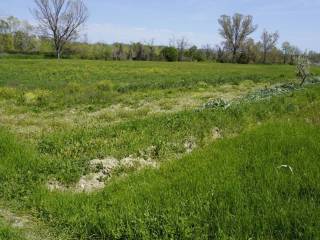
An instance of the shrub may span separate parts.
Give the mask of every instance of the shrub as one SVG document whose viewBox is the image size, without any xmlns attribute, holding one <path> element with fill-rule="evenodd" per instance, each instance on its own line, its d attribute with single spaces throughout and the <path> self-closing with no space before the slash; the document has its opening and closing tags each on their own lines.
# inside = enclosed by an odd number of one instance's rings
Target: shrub
<svg viewBox="0 0 320 240">
<path fill-rule="evenodd" d="M 173 62 L 178 60 L 178 52 L 176 48 L 172 47 L 166 47 L 161 50 L 161 54 L 167 61 L 172 62 Z"/>
</svg>

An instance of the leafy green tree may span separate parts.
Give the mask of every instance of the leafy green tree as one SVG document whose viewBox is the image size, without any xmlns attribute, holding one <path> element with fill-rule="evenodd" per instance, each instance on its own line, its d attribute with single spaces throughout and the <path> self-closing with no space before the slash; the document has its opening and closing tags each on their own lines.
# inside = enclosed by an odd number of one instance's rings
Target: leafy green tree
<svg viewBox="0 0 320 240">
<path fill-rule="evenodd" d="M 161 54 L 164 58 L 166 60 L 170 62 L 173 62 L 178 60 L 178 50 L 176 48 L 172 47 L 166 47 L 161 50 Z"/>
</svg>

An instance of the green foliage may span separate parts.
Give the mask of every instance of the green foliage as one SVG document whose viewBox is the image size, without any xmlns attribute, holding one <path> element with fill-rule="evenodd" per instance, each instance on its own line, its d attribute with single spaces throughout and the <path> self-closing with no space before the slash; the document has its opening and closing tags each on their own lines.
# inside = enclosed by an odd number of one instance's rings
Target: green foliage
<svg viewBox="0 0 320 240">
<path fill-rule="evenodd" d="M 170 62 L 174 62 L 178 60 L 178 50 L 176 48 L 172 47 L 166 47 L 161 50 L 161 54 L 166 60 Z"/>
</svg>

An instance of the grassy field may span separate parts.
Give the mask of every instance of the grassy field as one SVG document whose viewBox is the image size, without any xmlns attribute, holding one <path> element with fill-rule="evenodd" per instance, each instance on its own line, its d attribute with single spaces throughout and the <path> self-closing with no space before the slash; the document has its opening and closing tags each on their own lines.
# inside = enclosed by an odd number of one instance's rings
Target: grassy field
<svg viewBox="0 0 320 240">
<path fill-rule="evenodd" d="M 303 88 L 295 88 L 256 99 L 251 96 L 264 96 L 275 90 L 274 86 L 296 82 L 294 66 L 262 65 L 240 65 L 205 63 L 172 63 L 126 62 L 31 60 L 0 60 L 0 211 L 0 239 L 56 239 L 316 239 L 320 237 L 320 164 L 319 160 L 320 142 L 320 84 L 311 84 Z M 10 223 L 5 215 L 9 215 L 21 223 L 19 229 Z M 320 68 L 313 68 L 313 76 L 320 75 Z M 88 180 L 90 176 L 99 177 L 99 182 Z M 97 165 L 92 165 L 94 159 Z"/>
</svg>

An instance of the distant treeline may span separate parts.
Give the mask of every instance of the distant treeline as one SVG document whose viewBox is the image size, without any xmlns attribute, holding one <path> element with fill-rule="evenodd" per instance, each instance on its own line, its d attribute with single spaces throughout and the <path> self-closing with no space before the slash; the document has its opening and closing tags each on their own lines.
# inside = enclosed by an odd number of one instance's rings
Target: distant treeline
<svg viewBox="0 0 320 240">
<path fill-rule="evenodd" d="M 74 41 L 67 44 L 64 49 L 63 58 L 74 58 L 94 60 L 128 60 L 151 61 L 211 61 L 224 63 L 233 62 L 234 55 L 223 45 L 217 45 L 215 46 L 207 45 L 200 47 L 190 44 L 186 38 L 171 40 L 168 46 L 156 46 L 153 41 L 147 42 L 140 42 L 128 44 L 118 43 L 111 44 L 99 43 L 90 44 L 85 41 Z M 52 39 L 37 34 L 36 28 L 26 21 L 22 21 L 14 17 L 0 19 L 0 57 L 47 58 L 55 58 L 55 51 L 52 43 Z M 302 54 L 302 51 L 288 42 L 284 42 L 280 48 L 274 47 L 269 51 L 266 60 L 263 49 L 263 44 L 260 42 L 255 42 L 251 37 L 242 44 L 240 49 L 237 54 L 237 62 L 242 64 L 255 63 L 275 63 L 294 64 L 294 60 L 296 56 Z M 306 54 L 313 63 L 320 63 L 320 53 L 311 51 Z"/>
</svg>

